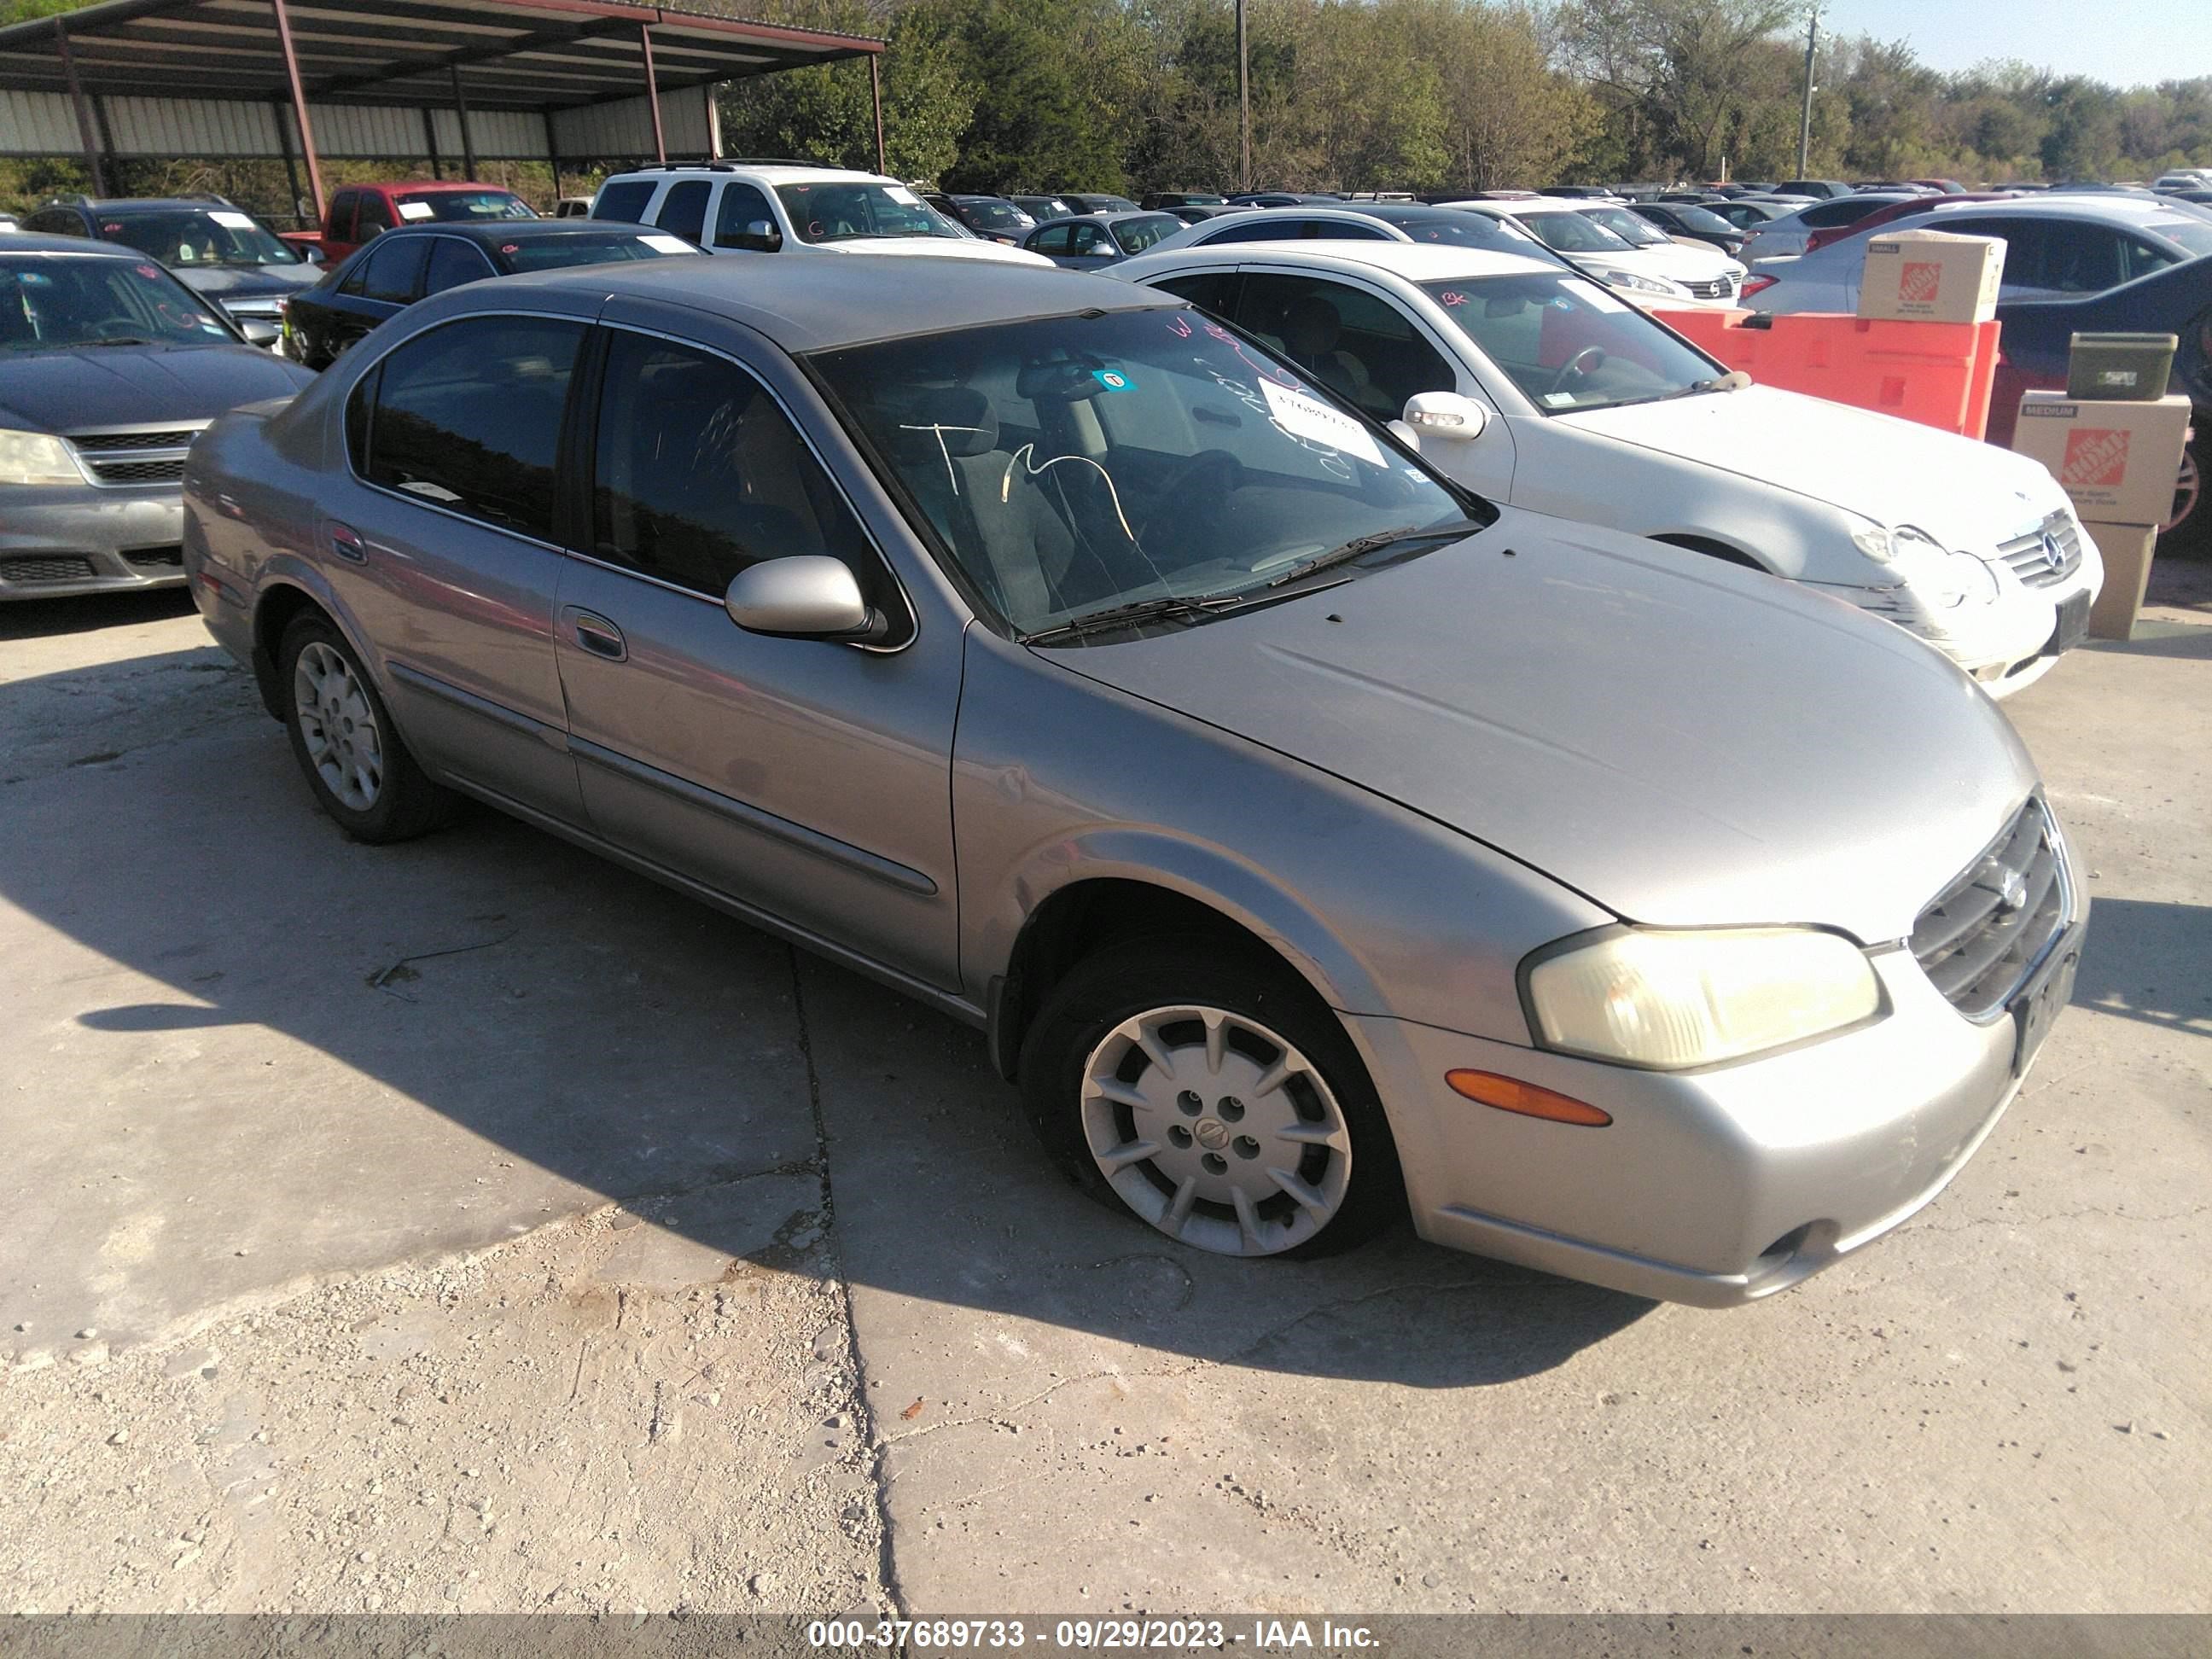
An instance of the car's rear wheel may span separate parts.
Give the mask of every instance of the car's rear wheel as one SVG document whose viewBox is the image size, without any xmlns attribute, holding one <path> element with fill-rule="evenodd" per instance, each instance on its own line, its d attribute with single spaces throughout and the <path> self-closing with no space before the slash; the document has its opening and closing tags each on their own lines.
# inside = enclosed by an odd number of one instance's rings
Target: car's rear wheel
<svg viewBox="0 0 2212 1659">
<path fill-rule="evenodd" d="M 339 632 L 319 614 L 302 614 L 284 631 L 279 652 L 280 682 L 285 689 L 286 724 L 295 755 L 321 808 L 356 839 L 376 844 L 409 839 L 436 827 L 449 817 L 455 799 L 423 773 L 399 736 L 372 683 Z"/>
<path fill-rule="evenodd" d="M 1305 1257 L 1357 1244 L 1403 1211 L 1403 1183 L 1389 1130 L 1365 1071 L 1336 1016 L 1286 969 L 1228 951 L 1214 939 L 1164 936 L 1112 945 L 1073 969 L 1046 1000 L 1024 1042 L 1020 1077 L 1034 1127 L 1055 1161 L 1090 1194 L 1191 1247 L 1233 1256 Z"/>
<path fill-rule="evenodd" d="M 2185 449 L 2181 471 L 2177 479 L 2172 515 L 2161 529 L 2156 548 L 2158 555 L 2172 557 L 2202 557 L 2212 553 L 2212 502 L 2207 501 L 2208 472 L 2212 471 L 2212 432 L 2200 413 L 2192 438 Z"/>
</svg>

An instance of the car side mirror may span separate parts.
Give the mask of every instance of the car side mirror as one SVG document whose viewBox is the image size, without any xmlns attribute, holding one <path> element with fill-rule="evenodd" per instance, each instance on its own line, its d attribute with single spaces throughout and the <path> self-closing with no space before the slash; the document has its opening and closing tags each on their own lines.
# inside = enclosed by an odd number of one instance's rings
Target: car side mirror
<svg viewBox="0 0 2212 1659">
<path fill-rule="evenodd" d="M 872 643 L 889 633 L 887 619 L 868 604 L 853 572 L 842 561 L 827 556 L 805 555 L 766 559 L 744 568 L 732 578 L 726 591 L 725 609 L 733 623 L 747 632 L 771 635 Z"/>
<path fill-rule="evenodd" d="M 1408 399 L 1402 412 L 1405 423 L 1424 437 L 1431 436 L 1459 441 L 1471 441 L 1480 436 L 1489 422 L 1489 411 L 1485 406 L 1462 395 L 1449 392 L 1429 392 L 1416 394 Z"/>
<path fill-rule="evenodd" d="M 774 252 L 780 250 L 783 240 L 781 232 L 771 220 L 757 219 L 747 223 L 743 231 L 722 240 L 720 245 L 747 251 Z"/>
<path fill-rule="evenodd" d="M 304 259 L 311 264 L 321 265 L 326 263 L 326 256 L 319 247 L 309 246 L 304 250 Z"/>
</svg>

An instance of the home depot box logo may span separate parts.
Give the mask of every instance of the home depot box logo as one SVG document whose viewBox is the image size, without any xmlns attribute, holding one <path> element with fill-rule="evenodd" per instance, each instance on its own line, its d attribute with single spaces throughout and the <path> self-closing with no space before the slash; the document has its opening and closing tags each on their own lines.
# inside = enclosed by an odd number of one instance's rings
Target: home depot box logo
<svg viewBox="0 0 2212 1659">
<path fill-rule="evenodd" d="M 1931 304 L 1937 297 L 1941 287 L 1942 267 L 1941 263 L 1908 260 L 1903 263 L 1897 298 L 1901 304 Z"/>
<path fill-rule="evenodd" d="M 2067 434 L 2058 480 L 2068 490 L 2103 487 L 2117 487 L 2125 482 L 2130 433 L 2122 428 L 2079 428 Z"/>
</svg>

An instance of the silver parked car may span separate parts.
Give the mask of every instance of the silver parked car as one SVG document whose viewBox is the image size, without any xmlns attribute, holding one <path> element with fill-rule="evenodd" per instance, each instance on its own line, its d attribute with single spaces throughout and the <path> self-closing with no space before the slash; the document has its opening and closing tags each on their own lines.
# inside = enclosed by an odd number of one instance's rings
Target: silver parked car
<svg viewBox="0 0 2212 1659">
<path fill-rule="evenodd" d="M 389 842 L 434 826 L 460 791 L 891 983 L 982 1029 L 1051 1153 L 1083 1188 L 1186 1245 L 1237 1255 L 1300 1255 L 1352 1243 L 1406 1209 L 1425 1237 L 1639 1293 L 1717 1306 L 1781 1290 L 1896 1224 L 1939 1192 L 1995 1126 L 2069 993 L 2087 906 L 2027 754 L 1995 706 L 1949 663 L 1851 607 L 1620 535 L 1482 501 L 1257 343 L 1158 292 L 1064 272 L 854 257 L 777 269 L 705 260 L 516 277 L 449 291 L 396 318 L 286 409 L 239 410 L 191 450 L 187 562 L 210 627 L 256 673 L 323 809 L 360 839 Z"/>
</svg>

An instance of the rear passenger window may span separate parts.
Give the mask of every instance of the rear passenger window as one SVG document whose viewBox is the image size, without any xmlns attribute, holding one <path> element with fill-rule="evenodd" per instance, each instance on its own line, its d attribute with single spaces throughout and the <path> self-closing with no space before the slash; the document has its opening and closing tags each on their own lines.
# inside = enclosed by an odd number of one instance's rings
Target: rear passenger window
<svg viewBox="0 0 2212 1659">
<path fill-rule="evenodd" d="M 1353 224 L 1340 221 L 1310 221 L 1307 234 L 1316 239 L 1347 240 L 1389 240 L 1387 233 L 1377 228 Z"/>
<path fill-rule="evenodd" d="M 422 291 L 427 295 L 496 275 L 484 256 L 470 244 L 455 237 L 443 236 L 432 239 L 433 249 Z"/>
<path fill-rule="evenodd" d="M 1231 227 L 1203 239 L 1205 245 L 1297 240 L 1307 234 L 1312 222 L 1287 218 L 1277 222 L 1255 221 Z"/>
<path fill-rule="evenodd" d="M 710 184 L 703 180 L 685 180 L 672 186 L 655 218 L 659 228 L 696 245 L 702 241 L 708 201 L 711 190 Z"/>
<path fill-rule="evenodd" d="M 607 184 L 601 189 L 592 204 L 592 216 L 599 219 L 635 223 L 643 222 L 645 212 L 657 185 L 653 180 L 629 180 Z"/>
<path fill-rule="evenodd" d="M 716 243 L 720 246 L 738 246 L 738 239 L 751 233 L 751 227 L 765 224 L 768 234 L 776 233 L 775 216 L 764 195 L 755 186 L 738 181 L 725 183 L 716 216 Z"/>
<path fill-rule="evenodd" d="M 1154 285 L 1179 296 L 1201 310 L 1224 319 L 1231 317 L 1240 276 L 1238 273 L 1213 271 L 1179 276 Z"/>
<path fill-rule="evenodd" d="M 881 568 L 828 476 L 771 395 L 750 374 L 726 360 L 656 339 L 618 331 L 613 335 L 607 359 L 595 447 L 593 549 L 598 557 L 719 599 L 737 572 L 762 559 L 793 555 L 829 555 L 846 561 L 875 603 L 884 604 Z"/>
<path fill-rule="evenodd" d="M 366 433 L 349 432 L 349 450 L 366 480 L 465 515 L 544 539 L 551 539 L 556 495 L 555 466 L 567 394 L 584 330 L 582 325 L 563 319 L 501 316 L 465 319 L 417 337 L 387 355 L 376 372 L 376 389 L 348 419 L 366 418 Z"/>
<path fill-rule="evenodd" d="M 368 255 L 358 291 L 365 299 L 403 305 L 410 303 L 418 295 L 429 239 L 409 235 L 382 242 Z"/>
</svg>

